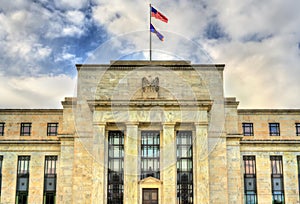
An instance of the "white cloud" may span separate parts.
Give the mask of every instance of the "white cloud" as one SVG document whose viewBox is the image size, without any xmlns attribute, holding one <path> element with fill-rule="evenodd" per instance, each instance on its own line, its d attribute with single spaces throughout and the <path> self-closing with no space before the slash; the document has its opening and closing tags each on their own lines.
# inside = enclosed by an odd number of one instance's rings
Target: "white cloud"
<svg viewBox="0 0 300 204">
<path fill-rule="evenodd" d="M 70 10 L 72 11 L 67 11 L 65 17 L 66 15 L 66 19 L 70 22 L 76 25 L 81 26 L 84 24 L 85 17 L 83 12 L 75 10 Z"/>
<path fill-rule="evenodd" d="M 81 9 L 87 6 L 89 1 L 90 0 L 77 0 L 73 1 L 67 0 L 54 0 L 54 2 L 57 8 L 60 9 Z"/>
<path fill-rule="evenodd" d="M 208 1 L 196 0 L 187 1 L 183 0 L 175 0 L 171 1 L 159 1 L 153 2 L 155 7 L 169 18 L 168 24 L 152 18 L 153 25 L 165 36 L 165 40 L 162 44 L 153 33 L 152 37 L 153 59 L 180 59 L 191 60 L 196 63 L 225 63 L 225 87 L 226 95 L 235 96 L 241 101 L 241 107 L 300 107 L 300 102 L 295 93 L 299 92 L 300 83 L 297 78 L 300 74 L 299 66 L 300 60 L 299 44 L 300 40 L 300 12 L 298 12 L 300 1 L 294 0 L 267 0 L 263 1 L 255 0 L 236 0 L 226 1 L 212 0 Z M 17 0 L 13 2 L 1 1 L 0 17 L 0 55 L 3 59 L 0 63 L 0 72 L 4 77 L 8 65 L 10 70 L 20 74 L 24 72 L 38 75 L 40 67 L 38 61 L 42 59 L 61 63 L 65 62 L 76 63 L 82 61 L 83 56 L 79 56 L 70 49 L 64 49 L 65 45 L 59 45 L 62 51 L 58 53 L 52 45 L 47 45 L 41 38 L 51 40 L 63 37 L 75 37 L 79 39 L 88 35 L 87 27 L 93 20 L 107 33 L 98 33 L 110 39 L 106 42 L 101 41 L 99 47 L 94 53 L 90 52 L 89 61 L 96 63 L 113 60 L 133 57 L 148 58 L 149 40 L 149 1 L 95 0 L 90 1 L 86 0 L 71 1 L 67 0 L 54 0 L 55 5 L 46 0 L 36 3 L 26 0 Z M 217 24 L 222 34 L 219 39 L 207 39 L 206 25 L 212 22 Z M 91 9 L 91 20 L 86 17 L 88 11 L 83 9 L 90 5 L 95 5 Z M 80 46 L 84 47 L 88 45 L 81 42 Z M 210 56 L 206 56 L 207 51 Z"/>
<path fill-rule="evenodd" d="M 64 100 L 64 97 L 70 97 L 74 96 L 75 90 L 75 80 L 68 76 L 64 75 L 57 76 L 52 76 L 30 77 L 10 77 L 0 76 L 0 91 L 3 96 L 0 101 L 0 108 L 58 108 L 62 108 L 60 102 Z"/>
</svg>

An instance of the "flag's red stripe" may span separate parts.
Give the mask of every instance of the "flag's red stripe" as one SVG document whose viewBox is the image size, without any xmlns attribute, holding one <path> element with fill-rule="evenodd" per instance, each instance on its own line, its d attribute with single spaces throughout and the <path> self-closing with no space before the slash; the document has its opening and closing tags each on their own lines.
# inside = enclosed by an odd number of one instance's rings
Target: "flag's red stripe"
<svg viewBox="0 0 300 204">
<path fill-rule="evenodd" d="M 168 18 L 164 16 L 164 15 L 159 12 L 156 13 L 152 12 L 151 11 L 151 16 L 156 18 L 162 20 L 162 21 L 167 23 L 168 22 Z"/>
</svg>

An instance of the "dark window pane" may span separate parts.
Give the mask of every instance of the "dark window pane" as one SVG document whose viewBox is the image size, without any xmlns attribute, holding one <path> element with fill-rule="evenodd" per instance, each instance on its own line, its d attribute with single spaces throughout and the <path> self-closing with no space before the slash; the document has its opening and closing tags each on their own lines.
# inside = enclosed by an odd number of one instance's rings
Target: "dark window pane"
<svg viewBox="0 0 300 204">
<path fill-rule="evenodd" d="M 47 136 L 56 136 L 57 135 L 58 127 L 58 123 L 48 123 L 47 126 Z"/>
<path fill-rule="evenodd" d="M 271 175 L 272 193 L 272 198 L 274 203 L 284 203 L 284 189 L 283 182 L 284 184 L 283 175 L 282 156 L 270 156 L 271 164 Z"/>
<path fill-rule="evenodd" d="M 17 181 L 16 196 L 16 200 L 19 202 L 17 203 L 27 204 L 28 195 L 29 183 L 29 166 L 30 156 L 19 156 L 18 159 Z"/>
<path fill-rule="evenodd" d="M 280 134 L 279 123 L 269 123 L 269 128 L 270 136 L 280 136 Z"/>
<path fill-rule="evenodd" d="M 246 136 L 253 136 L 253 123 L 243 123 L 243 135 Z"/>
<path fill-rule="evenodd" d="M 160 177 L 160 140 L 160 132 L 158 131 L 142 131 L 141 136 L 141 165 L 141 179 L 143 179 L 147 177 L 154 177 L 159 179 Z"/>
<path fill-rule="evenodd" d="M 255 156 L 245 156 L 243 157 L 244 163 L 244 177 L 245 203 L 248 204 L 257 204 L 257 198 L 256 179 L 256 167 Z"/>
<path fill-rule="evenodd" d="M 0 155 L 0 196 L 1 196 L 2 182 L 2 167 L 3 157 L 4 156 Z"/>
<path fill-rule="evenodd" d="M 44 181 L 44 203 L 49 204 L 55 204 L 56 189 L 57 177 L 56 172 L 56 168 L 57 156 L 46 156 L 45 159 Z"/>
<path fill-rule="evenodd" d="M 31 132 L 31 123 L 21 123 L 21 127 L 20 134 L 22 136 L 30 136 Z"/>
<path fill-rule="evenodd" d="M 296 135 L 299 136 L 300 136 L 300 123 L 297 123 L 295 124 L 296 128 Z"/>
<path fill-rule="evenodd" d="M 177 157 L 177 165 L 176 163 L 177 169 L 177 203 L 182 204 L 188 204 L 193 203 L 193 174 L 192 141 L 192 132 L 190 131 L 178 131 L 176 135 Z"/>
<path fill-rule="evenodd" d="M 4 131 L 5 123 L 0 123 L 0 136 L 3 136 L 4 135 Z"/>
<path fill-rule="evenodd" d="M 297 156 L 297 160 L 298 174 L 298 189 L 300 193 L 300 157 L 300 156 Z M 299 200 L 300 198 L 300 194 L 299 195 Z"/>
<path fill-rule="evenodd" d="M 107 203 L 110 204 L 121 204 L 123 203 L 124 181 L 123 171 L 124 167 L 124 136 L 123 132 L 119 131 L 109 131 L 108 136 L 108 175 L 107 196 Z"/>
</svg>

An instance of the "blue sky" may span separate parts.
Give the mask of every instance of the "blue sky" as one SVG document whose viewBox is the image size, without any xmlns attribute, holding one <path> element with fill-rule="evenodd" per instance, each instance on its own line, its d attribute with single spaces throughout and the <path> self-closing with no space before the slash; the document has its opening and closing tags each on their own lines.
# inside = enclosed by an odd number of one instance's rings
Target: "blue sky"
<svg viewBox="0 0 300 204">
<path fill-rule="evenodd" d="M 61 108 L 60 102 L 67 96 L 74 96 L 75 92 L 76 72 L 75 63 L 107 63 L 111 60 L 122 59 L 148 59 L 149 25 L 149 1 L 142 0 L 52 0 L 18 0 L 12 1 L 0 0 L 0 89 L 1 95 L 0 108 Z M 150 1 L 155 7 L 169 18 L 168 24 L 153 19 L 153 24 L 165 37 L 165 42 L 160 42 L 153 34 L 153 58 L 159 60 L 190 60 L 194 63 L 221 63 L 226 65 L 224 74 L 225 96 L 235 96 L 240 102 L 240 108 L 300 108 L 299 94 L 300 90 L 300 18 L 300 1 L 296 0 L 242 0 L 230 0 L 226 1 L 216 0 L 170 0 L 166 1 L 158 0 Z"/>
</svg>

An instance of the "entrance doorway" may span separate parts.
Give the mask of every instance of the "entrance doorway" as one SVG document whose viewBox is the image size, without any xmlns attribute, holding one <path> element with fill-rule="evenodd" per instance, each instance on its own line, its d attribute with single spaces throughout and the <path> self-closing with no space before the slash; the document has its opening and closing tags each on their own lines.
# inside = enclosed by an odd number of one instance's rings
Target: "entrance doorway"
<svg viewBox="0 0 300 204">
<path fill-rule="evenodd" d="M 142 203 L 145 204 L 158 204 L 158 189 L 156 188 L 144 188 L 142 194 Z"/>
</svg>

